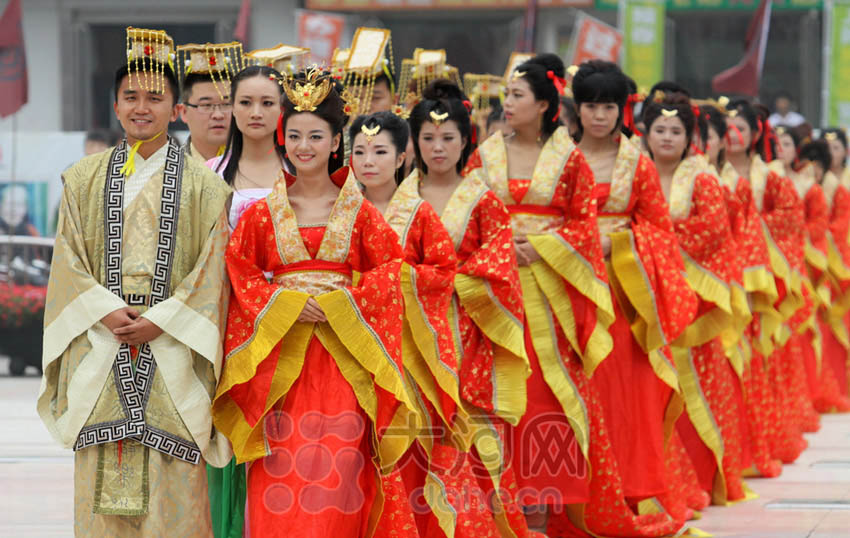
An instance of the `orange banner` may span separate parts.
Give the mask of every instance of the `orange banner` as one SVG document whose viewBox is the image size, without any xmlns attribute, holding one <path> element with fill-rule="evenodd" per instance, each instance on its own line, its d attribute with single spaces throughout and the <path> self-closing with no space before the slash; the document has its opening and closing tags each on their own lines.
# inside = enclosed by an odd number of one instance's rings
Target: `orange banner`
<svg viewBox="0 0 850 538">
<path fill-rule="evenodd" d="M 341 16 L 314 12 L 303 10 L 297 10 L 298 46 L 309 48 L 312 61 L 318 64 L 330 65 L 334 50 L 339 47 L 345 24 L 345 17 Z"/>
<path fill-rule="evenodd" d="M 581 14 L 576 21 L 571 48 L 572 54 L 571 65 L 579 65 L 587 60 L 598 59 L 614 62 L 618 62 L 622 48 L 623 40 L 622 34 L 616 29 L 595 18 Z"/>
</svg>

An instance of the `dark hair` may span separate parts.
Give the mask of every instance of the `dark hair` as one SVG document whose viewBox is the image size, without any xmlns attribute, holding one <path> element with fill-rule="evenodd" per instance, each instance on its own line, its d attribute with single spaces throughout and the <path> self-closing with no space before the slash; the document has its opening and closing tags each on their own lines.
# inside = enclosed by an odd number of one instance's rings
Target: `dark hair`
<svg viewBox="0 0 850 538">
<path fill-rule="evenodd" d="M 550 136 L 562 124 L 559 119 L 560 94 L 553 78 L 548 77 L 551 71 L 553 77 L 563 79 L 566 73 L 563 61 L 556 55 L 549 52 L 537 55 L 523 63 L 516 68 L 515 73 L 524 73 L 521 78 L 528 83 L 537 101 L 547 101 L 548 107 L 543 115 L 541 130 L 544 138 Z"/>
<path fill-rule="evenodd" d="M 367 116 L 363 115 L 356 118 L 352 123 L 349 129 L 349 139 L 353 152 L 354 142 L 356 137 L 361 131 L 362 127 L 372 128 L 379 126 L 382 132 L 386 131 L 390 136 L 393 146 L 395 147 L 397 156 L 406 151 L 409 135 L 409 128 L 407 122 L 398 116 L 390 112 L 382 111 Z M 404 178 L 404 164 L 396 169 L 396 183 L 399 185 Z"/>
<path fill-rule="evenodd" d="M 616 103 L 619 109 L 619 115 L 617 124 L 611 134 L 616 133 L 623 121 L 624 111 L 630 91 L 630 79 L 625 75 L 617 64 L 601 60 L 593 60 L 582 63 L 572 80 L 572 92 L 578 111 L 583 103 Z M 578 130 L 576 136 L 579 140 L 584 131 L 579 114 L 577 120 Z"/>
<path fill-rule="evenodd" d="M 653 85 L 644 99 L 641 110 L 640 119 L 645 122 L 645 112 L 649 103 L 653 100 L 657 92 L 661 92 L 665 94 L 665 96 L 675 93 L 680 93 L 689 98 L 691 97 L 691 93 L 684 87 L 678 83 L 673 81 L 660 81 Z"/>
<path fill-rule="evenodd" d="M 780 90 L 776 92 L 773 101 L 775 105 L 775 101 L 781 98 L 784 98 L 790 101 L 793 101 L 793 98 L 791 94 L 786 90 Z"/>
<path fill-rule="evenodd" d="M 390 94 L 393 94 L 395 90 L 395 82 L 394 78 L 390 78 L 384 71 L 374 78 L 373 86 L 376 86 L 382 82 L 386 84 Z"/>
<path fill-rule="evenodd" d="M 774 126 L 774 132 L 777 137 L 784 135 L 790 136 L 792 140 L 796 150 L 800 149 L 803 139 L 797 129 L 789 126 L 782 125 Z"/>
<path fill-rule="evenodd" d="M 672 111 L 676 110 L 676 115 L 682 123 L 686 132 L 686 146 L 682 158 L 686 156 L 691 145 L 696 124 L 696 118 L 691 105 L 689 97 L 685 94 L 680 92 L 669 93 L 662 101 L 649 100 L 646 105 L 646 109 L 642 114 L 644 119 L 645 127 L 648 135 L 655 120 L 662 116 L 662 110 Z"/>
<path fill-rule="evenodd" d="M 708 133 L 708 129 L 712 127 L 722 141 L 726 135 L 728 130 L 728 126 L 726 122 L 726 114 L 721 110 L 711 105 L 704 105 L 700 107 L 700 123 L 705 125 L 705 130 L 703 137 L 707 145 Z M 725 159 L 725 148 L 720 150 L 718 157 L 718 165 L 722 166 Z"/>
<path fill-rule="evenodd" d="M 134 71 L 146 71 L 149 75 L 154 72 L 163 74 L 172 93 L 173 105 L 177 104 L 179 96 L 179 89 L 177 77 L 172 69 L 169 65 L 147 58 L 143 58 L 120 66 L 116 71 L 114 77 L 114 95 L 116 103 L 118 99 L 118 92 L 122 82 L 129 75 L 131 64 Z M 139 76 L 143 77 L 146 75 L 142 74 Z"/>
<path fill-rule="evenodd" d="M 308 113 L 319 117 L 330 125 L 332 136 L 340 135 L 340 144 L 337 150 L 329 156 L 328 171 L 331 174 L 344 166 L 344 155 L 342 135 L 345 126 L 348 121 L 348 117 L 345 113 L 345 105 L 341 96 L 343 89 L 341 83 L 332 77 L 329 72 L 324 72 L 321 76 L 328 79 L 331 84 L 330 92 L 315 110 L 307 112 L 295 110 L 296 105 L 285 94 L 283 102 L 283 130 L 286 131 L 286 125 L 291 117 L 301 114 Z M 306 81 L 309 70 L 303 70 L 290 77 L 295 81 Z M 288 165 L 294 170 L 294 166 L 288 158 L 284 157 Z M 285 143 L 283 149 L 285 153 Z"/>
<path fill-rule="evenodd" d="M 846 133 L 843 129 L 831 127 L 830 128 L 823 129 L 821 139 L 825 139 L 828 135 L 837 137 L 845 149 L 845 153 L 847 153 L 848 147 L 848 141 Z M 845 155 L 845 159 L 842 163 L 842 166 L 846 165 L 847 155 Z"/>
<path fill-rule="evenodd" d="M 491 110 L 486 120 L 486 126 L 488 130 L 489 130 L 493 123 L 505 121 L 504 115 L 504 111 L 500 103 L 491 105 Z"/>
<path fill-rule="evenodd" d="M 456 165 L 457 172 L 460 173 L 474 149 L 472 141 L 472 127 L 469 113 L 464 102 L 468 100 L 460 88 L 454 83 L 446 79 L 436 79 L 425 88 L 422 99 L 412 110 L 408 121 L 410 125 L 418 167 L 422 169 L 423 173 L 427 174 L 427 166 L 422 159 L 418 139 L 422 126 L 426 122 L 432 122 L 430 115 L 431 111 L 437 114 L 449 113 L 446 121 L 455 122 L 465 143 L 460 159 Z"/>
<path fill-rule="evenodd" d="M 799 159 L 811 161 L 820 163 L 824 171 L 828 171 L 831 167 L 832 161 L 831 155 L 827 141 L 821 139 L 807 143 L 799 150 Z"/>
<path fill-rule="evenodd" d="M 560 104 L 565 111 L 567 118 L 562 118 L 567 123 L 574 126 L 578 124 L 578 116 L 575 102 L 573 98 L 565 96 L 560 96 Z"/>
<path fill-rule="evenodd" d="M 210 83 L 219 83 L 213 77 L 213 76 L 207 73 L 190 73 L 184 77 L 181 89 L 181 101 L 184 103 L 188 102 L 192 94 L 193 87 L 197 84 L 209 82 Z"/>
<path fill-rule="evenodd" d="M 244 143 L 242 134 L 237 125 L 236 121 L 231 121 L 224 155 L 228 157 L 219 161 L 216 171 L 221 171 L 223 165 L 222 175 L 227 185 L 233 185 Z M 235 102 L 235 97 L 239 84 L 244 80 L 256 77 L 273 79 L 282 96 L 283 90 L 277 82 L 282 79 L 282 75 L 272 67 L 254 65 L 247 67 L 238 72 L 231 80 L 230 102 Z M 274 139 L 274 146 L 279 156 L 283 159 L 285 150 L 278 142 L 276 137 L 272 135 Z"/>
</svg>

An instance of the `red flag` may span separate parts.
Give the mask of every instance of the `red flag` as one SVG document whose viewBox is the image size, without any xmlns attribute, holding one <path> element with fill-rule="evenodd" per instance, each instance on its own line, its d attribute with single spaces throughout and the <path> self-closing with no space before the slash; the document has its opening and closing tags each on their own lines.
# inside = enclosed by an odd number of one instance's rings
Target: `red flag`
<svg viewBox="0 0 850 538">
<path fill-rule="evenodd" d="M 234 39 L 241 42 L 242 44 L 247 46 L 249 41 L 250 29 L 251 0 L 242 0 L 237 22 L 234 32 Z"/>
<path fill-rule="evenodd" d="M 0 118 L 16 113 L 27 101 L 28 95 L 28 84 L 24 46 L 20 0 L 11 0 L 0 18 Z"/>
<path fill-rule="evenodd" d="M 746 53 L 737 65 L 726 70 L 715 76 L 712 81 L 713 91 L 719 94 L 727 93 L 747 95 L 754 97 L 758 94 L 769 30 L 772 0 L 762 0 L 748 28 L 745 38 Z"/>
</svg>

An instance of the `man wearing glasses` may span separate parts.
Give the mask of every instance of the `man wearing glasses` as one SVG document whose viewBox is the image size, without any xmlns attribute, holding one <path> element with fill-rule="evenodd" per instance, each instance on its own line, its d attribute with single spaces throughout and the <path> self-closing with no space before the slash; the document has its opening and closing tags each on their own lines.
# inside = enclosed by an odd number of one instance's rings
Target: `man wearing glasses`
<svg viewBox="0 0 850 538">
<path fill-rule="evenodd" d="M 230 67 L 230 62 L 220 62 L 209 64 L 209 58 L 204 54 L 202 46 L 192 45 L 187 46 L 193 64 L 199 64 L 185 74 L 182 85 L 180 112 L 182 121 L 189 127 L 190 135 L 184 146 L 185 153 L 205 162 L 223 153 L 227 139 L 232 115 L 232 106 L 229 95 L 230 91 L 229 77 L 221 71 Z M 200 51 L 196 53 L 195 47 Z"/>
</svg>

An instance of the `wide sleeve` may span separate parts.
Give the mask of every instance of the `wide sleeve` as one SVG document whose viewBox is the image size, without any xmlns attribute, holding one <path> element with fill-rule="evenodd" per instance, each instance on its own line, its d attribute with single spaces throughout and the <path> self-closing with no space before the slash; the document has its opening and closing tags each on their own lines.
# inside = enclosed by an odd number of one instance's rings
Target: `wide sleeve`
<svg viewBox="0 0 850 538">
<path fill-rule="evenodd" d="M 127 306 L 122 299 L 105 288 L 94 276 L 94 267 L 86 249 L 86 235 L 79 205 L 71 185 L 66 181 L 61 200 L 51 270 L 48 284 L 44 317 L 43 356 L 43 375 L 37 404 L 39 415 L 52 436 L 66 448 L 71 448 L 86 421 L 105 382 L 120 345 L 118 341 L 100 320 L 111 312 Z"/>
<path fill-rule="evenodd" d="M 459 362 L 448 315 L 454 288 L 453 283 L 457 265 L 457 258 L 451 238 L 434 210 L 427 202 L 423 202 L 413 217 L 404 247 L 401 281 L 405 307 L 405 319 L 407 326 L 404 336 L 415 346 L 415 353 L 405 354 L 405 366 L 413 375 L 421 389 L 447 424 L 451 424 L 451 419 L 460 403 L 458 373 Z M 416 358 L 408 362 L 408 355 Z M 420 356 L 423 364 L 419 363 Z"/>
<path fill-rule="evenodd" d="M 737 243 L 732 234 L 724 191 L 713 176 L 703 173 L 697 175 L 694 181 L 691 212 L 687 218 L 674 221 L 674 228 L 683 252 L 688 282 L 701 301 L 696 318 L 676 342 L 685 347 L 697 346 L 714 338 L 734 325 L 738 333 L 749 321 L 750 317 L 742 286 L 742 270 Z"/>
<path fill-rule="evenodd" d="M 560 178 L 556 198 L 563 213 L 563 225 L 549 233 L 528 235 L 528 239 L 543 260 L 560 277 L 556 283 L 538 266 L 532 265 L 535 276 L 549 300 L 564 332 L 574 349 L 584 360 L 585 371 L 590 375 L 596 367 L 613 350 L 613 342 L 608 331 L 615 318 L 598 229 L 596 199 L 593 195 L 595 183 L 592 172 L 581 152 L 577 150 L 570 155 Z M 568 305 L 563 299 L 565 291 L 570 300 Z"/>
<path fill-rule="evenodd" d="M 763 198 L 762 216 L 765 226 L 765 230 L 773 273 L 776 278 L 779 295 L 777 308 L 785 321 L 789 320 L 804 303 L 801 279 L 804 259 L 806 226 L 804 206 L 790 179 L 781 177 L 769 171 Z"/>
<path fill-rule="evenodd" d="M 632 327 L 636 339 L 647 353 L 657 350 L 678 337 L 691 322 L 697 309 L 697 298 L 686 281 L 684 263 L 673 227 L 668 208 L 661 189 L 656 168 L 642 155 L 634 179 L 633 189 L 636 200 L 630 229 L 612 233 L 612 250 L 611 261 L 621 286 L 636 314 Z"/>
<path fill-rule="evenodd" d="M 230 440 L 238 461 L 250 461 L 265 456 L 261 419 L 289 389 L 300 373 L 312 329 L 311 324 L 295 323 L 309 297 L 306 293 L 286 289 L 268 282 L 263 272 L 275 269 L 275 232 L 266 201 L 260 201 L 247 210 L 230 239 L 225 255 L 225 260 L 231 283 L 231 296 L 228 308 L 227 325 L 224 342 L 225 362 L 213 406 L 214 423 Z"/>
<path fill-rule="evenodd" d="M 404 309 L 400 275 L 402 260 L 402 253 L 397 236 L 372 204 L 364 202 L 359 210 L 352 230 L 349 263 L 354 273 L 354 283 L 350 286 L 319 295 L 316 299 L 329 321 L 318 326 L 318 335 L 323 344 L 335 358 L 343 374 L 352 384 L 361 404 L 374 422 L 378 436 L 378 456 L 383 468 L 395 463 L 413 441 L 412 433 L 417 426 L 418 409 L 414 404 L 409 381 L 405 375 L 402 357 L 402 342 Z M 362 376 L 364 369 L 369 377 Z"/>
<path fill-rule="evenodd" d="M 524 342 L 524 318 L 521 288 L 508 211 L 494 193 L 488 191 L 479 200 L 473 211 L 461 247 L 463 251 L 470 250 L 471 254 L 459 265 L 455 280 L 455 290 L 462 308 L 488 341 L 484 348 L 463 356 L 460 374 L 463 398 L 478 406 L 493 411 L 512 423 L 516 423 L 524 412 L 526 403 L 525 380 L 530 373 Z M 496 395 L 497 402 L 489 403 L 483 394 Z"/>
</svg>

